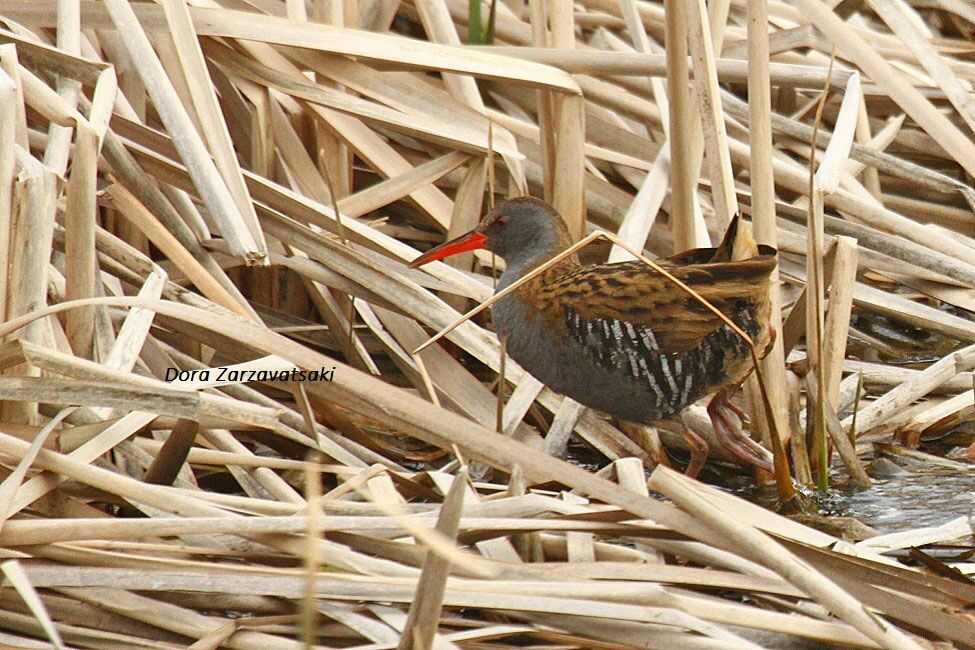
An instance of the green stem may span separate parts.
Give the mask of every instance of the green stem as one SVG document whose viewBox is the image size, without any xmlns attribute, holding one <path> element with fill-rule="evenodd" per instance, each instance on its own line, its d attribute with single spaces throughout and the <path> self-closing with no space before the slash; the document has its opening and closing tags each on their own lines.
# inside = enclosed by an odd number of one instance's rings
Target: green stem
<svg viewBox="0 0 975 650">
<path fill-rule="evenodd" d="M 482 27 L 481 6 L 481 0 L 469 0 L 468 5 L 468 40 L 469 44 L 474 45 L 484 44 L 484 36 Z"/>
</svg>

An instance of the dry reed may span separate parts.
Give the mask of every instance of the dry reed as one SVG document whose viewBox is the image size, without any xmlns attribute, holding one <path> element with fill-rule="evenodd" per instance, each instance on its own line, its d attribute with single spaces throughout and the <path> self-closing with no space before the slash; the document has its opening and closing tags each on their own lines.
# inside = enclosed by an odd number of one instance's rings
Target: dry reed
<svg viewBox="0 0 975 650">
<path fill-rule="evenodd" d="M 493 292 L 485 254 L 408 270 L 419 249 L 469 229 L 495 200 L 528 192 L 554 202 L 580 243 L 612 234 L 611 260 L 649 258 L 713 242 L 737 211 L 752 216 L 758 240 L 781 250 L 772 306 L 781 333 L 762 367 L 767 392 L 749 384 L 745 399 L 757 437 L 774 450 L 781 495 L 813 478 L 800 410 L 824 432 L 817 467 L 825 483 L 835 449 L 855 485 L 869 488 L 861 457 L 896 434 L 909 443 L 972 419 L 975 324 L 959 310 L 975 310 L 973 93 L 975 12 L 960 2 L 776 0 L 500 0 L 473 5 L 465 0 L 265 0 L 254 2 L 0 0 L 0 268 L 0 548 L 0 645 L 17 647 L 366 648 L 752 648 L 804 638 L 843 648 L 922 648 L 940 642 L 970 646 L 975 587 L 937 563 L 904 561 L 903 549 L 972 538 L 967 519 L 851 544 L 658 466 L 646 482 L 659 448 L 682 443 L 668 430 L 634 437 L 538 382 L 510 360 L 478 313 Z M 895 348 L 855 327 L 854 315 L 901 321 L 941 338 L 943 359 L 920 370 L 896 366 Z M 574 434 L 601 464 L 592 471 L 561 459 Z M 716 439 L 699 406 L 685 418 L 708 441 Z M 718 463 L 736 462 L 712 444 Z"/>
</svg>

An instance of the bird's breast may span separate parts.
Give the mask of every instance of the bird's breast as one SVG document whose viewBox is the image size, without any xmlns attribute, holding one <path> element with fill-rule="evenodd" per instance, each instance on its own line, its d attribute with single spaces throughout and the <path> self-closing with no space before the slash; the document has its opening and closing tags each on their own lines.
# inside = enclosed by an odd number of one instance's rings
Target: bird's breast
<svg viewBox="0 0 975 650">
<path fill-rule="evenodd" d="M 492 317 L 499 335 L 507 336 L 507 354 L 529 373 L 552 389 L 587 406 L 626 420 L 645 422 L 673 417 L 688 404 L 701 396 L 699 388 L 707 383 L 707 368 L 699 363 L 693 364 L 690 359 L 646 355 L 642 362 L 634 362 L 632 356 L 625 354 L 604 355 L 598 347 L 581 342 L 552 319 L 550 310 L 540 310 L 514 292 L 492 305 Z"/>
<path fill-rule="evenodd" d="M 572 314 L 557 305 L 541 305 L 515 292 L 502 298 L 492 306 L 492 316 L 499 335 L 506 335 L 508 355 L 528 372 L 552 389 L 587 406 L 626 420 L 644 422 L 672 418 L 689 405 L 720 387 L 741 381 L 752 369 L 748 344 L 731 328 L 723 324 L 703 338 L 696 346 L 677 352 L 665 352 L 656 347 L 652 332 L 628 322 L 611 319 L 584 319 L 575 323 Z M 767 329 L 754 305 L 741 301 L 730 313 L 734 322 L 752 337 L 761 351 Z"/>
</svg>

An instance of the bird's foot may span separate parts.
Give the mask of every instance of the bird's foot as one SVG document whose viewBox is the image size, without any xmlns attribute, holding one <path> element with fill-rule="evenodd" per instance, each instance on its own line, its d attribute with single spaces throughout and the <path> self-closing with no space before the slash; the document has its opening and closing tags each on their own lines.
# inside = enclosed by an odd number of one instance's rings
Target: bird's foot
<svg viewBox="0 0 975 650">
<path fill-rule="evenodd" d="M 682 436 L 688 446 L 690 453 L 690 459 L 684 473 L 691 478 L 696 478 L 703 466 L 709 454 L 710 448 L 707 442 L 690 428 L 684 422 Z"/>
<path fill-rule="evenodd" d="M 744 419 L 745 415 L 743 411 L 729 401 L 739 387 L 735 385 L 720 389 L 708 405 L 707 410 L 719 442 L 730 452 L 744 461 L 770 472 L 774 471 L 770 452 L 749 437 L 739 422 L 733 418 L 732 414 Z"/>
<path fill-rule="evenodd" d="M 632 422 L 620 420 L 618 423 L 621 430 L 646 453 L 652 463 L 670 468 L 671 464 L 659 436 L 658 430 L 654 427 Z"/>
</svg>

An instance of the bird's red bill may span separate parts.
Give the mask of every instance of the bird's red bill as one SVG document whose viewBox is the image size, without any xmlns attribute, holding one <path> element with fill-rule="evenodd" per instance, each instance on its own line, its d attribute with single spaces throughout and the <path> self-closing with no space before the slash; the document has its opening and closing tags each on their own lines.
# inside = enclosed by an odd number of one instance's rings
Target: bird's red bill
<svg viewBox="0 0 975 650">
<path fill-rule="evenodd" d="M 418 257 L 409 264 L 409 268 L 415 268 L 424 264 L 456 254 L 481 248 L 483 247 L 486 237 L 483 233 L 473 229 L 472 231 L 437 246 Z"/>
</svg>

